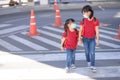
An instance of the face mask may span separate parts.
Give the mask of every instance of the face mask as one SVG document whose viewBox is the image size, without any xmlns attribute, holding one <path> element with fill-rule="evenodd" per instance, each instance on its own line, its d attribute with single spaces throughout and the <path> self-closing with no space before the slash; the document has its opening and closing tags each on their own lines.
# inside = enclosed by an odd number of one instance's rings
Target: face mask
<svg viewBox="0 0 120 80">
<path fill-rule="evenodd" d="M 84 15 L 83 14 L 84 18 L 90 18 L 88 16 Z"/>
<path fill-rule="evenodd" d="M 72 25 L 73 30 L 74 29 L 78 26 L 74 23 L 73 25 Z"/>
</svg>

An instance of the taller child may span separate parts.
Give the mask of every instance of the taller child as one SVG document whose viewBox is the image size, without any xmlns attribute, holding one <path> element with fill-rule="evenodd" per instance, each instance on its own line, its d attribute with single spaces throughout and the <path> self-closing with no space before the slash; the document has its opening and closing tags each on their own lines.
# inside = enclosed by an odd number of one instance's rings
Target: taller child
<svg viewBox="0 0 120 80">
<path fill-rule="evenodd" d="M 83 41 L 84 48 L 85 50 L 86 60 L 87 62 L 89 67 L 90 67 L 93 72 L 96 72 L 95 63 L 95 50 L 96 44 L 98 47 L 99 43 L 99 29 L 98 25 L 99 27 L 99 22 L 97 18 L 94 17 L 94 11 L 93 11 L 91 6 L 87 5 L 88 6 L 84 6 L 81 12 L 82 12 L 82 13 L 84 17 L 82 21 L 80 21 L 80 25 L 79 38 L 80 43 L 81 45 Z"/>
</svg>

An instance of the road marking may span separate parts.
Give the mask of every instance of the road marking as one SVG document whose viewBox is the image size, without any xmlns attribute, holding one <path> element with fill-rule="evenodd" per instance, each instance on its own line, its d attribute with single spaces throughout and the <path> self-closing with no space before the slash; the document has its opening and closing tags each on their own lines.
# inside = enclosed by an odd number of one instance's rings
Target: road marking
<svg viewBox="0 0 120 80">
<path fill-rule="evenodd" d="M 11 26 L 11 24 L 0 24 L 0 28 Z"/>
<path fill-rule="evenodd" d="M 115 48 L 120 48 L 120 45 L 118 44 L 119 45 L 108 42 L 101 40 L 100 39 L 100 44 L 110 47 Z"/>
<path fill-rule="evenodd" d="M 62 61 L 66 60 L 66 53 L 56 53 L 58 54 L 54 53 L 56 54 L 37 54 L 35 55 L 31 54 L 27 55 L 23 55 L 21 56 L 28 57 L 31 59 L 39 61 Z M 120 59 L 120 52 L 96 52 L 96 60 L 103 60 L 116 59 Z M 86 60 L 85 55 L 85 53 L 76 53 L 76 60 Z"/>
<path fill-rule="evenodd" d="M 0 45 L 5 48 L 11 51 L 22 51 L 22 49 L 18 48 L 15 46 L 1 39 L 0 40 Z"/>
<path fill-rule="evenodd" d="M 58 43 L 54 41 L 48 39 L 41 36 L 34 36 L 30 38 L 33 38 L 40 41 L 48 44 L 55 47 L 60 48 L 60 43 Z M 21 34 L 23 34 L 23 35 L 27 33 L 28 32 L 25 32 Z"/>
<path fill-rule="evenodd" d="M 103 35 L 101 34 L 100 33 L 100 37 L 105 38 L 111 40 L 118 42 L 120 42 L 120 40 L 113 38 L 104 34 Z"/>
<path fill-rule="evenodd" d="M 27 28 L 29 27 L 25 25 L 21 25 L 21 26 L 14 27 L 12 28 L 8 28 L 0 31 L 0 35 L 6 34 L 12 32 L 22 30 Z"/>
<path fill-rule="evenodd" d="M 99 5 L 98 8 L 99 8 L 103 11 L 106 9 L 102 8 L 103 7 Z"/>
<path fill-rule="evenodd" d="M 17 41 L 18 42 L 19 42 L 35 50 L 49 50 L 39 45 L 34 43 L 27 40 L 14 35 L 11 36 L 8 37 L 10 38 Z"/>
<path fill-rule="evenodd" d="M 101 26 L 98 28 L 102 29 L 100 28 L 110 30 L 114 31 L 112 30 L 116 31 L 115 32 L 119 30 L 108 27 L 103 27 Z"/>
<path fill-rule="evenodd" d="M 20 21 L 27 19 L 29 18 L 23 18 L 19 19 L 16 19 L 4 22 L 6 23 L 10 23 Z"/>
<path fill-rule="evenodd" d="M 46 35 L 54 37 L 58 39 L 59 39 L 63 38 L 59 35 L 52 33 L 45 31 L 38 29 L 37 31 Z"/>
<path fill-rule="evenodd" d="M 51 30 L 57 32 L 63 33 L 64 31 L 65 30 L 61 30 L 57 28 L 56 28 L 49 26 L 51 27 L 46 26 L 48 27 L 42 27 L 45 29 Z"/>
<path fill-rule="evenodd" d="M 65 30 L 56 29 L 58 28 L 48 27 L 43 27 L 43 28 L 57 32 L 63 33 L 64 31 Z M 101 32 L 103 32 L 108 34 L 117 35 L 117 32 L 111 32 L 106 30 L 100 29 L 98 30 Z"/>
<path fill-rule="evenodd" d="M 117 32 L 113 32 L 105 30 L 101 29 L 103 30 L 99 29 L 100 32 L 102 32 L 106 33 L 110 35 L 110 34 L 113 35 L 117 35 Z"/>
</svg>

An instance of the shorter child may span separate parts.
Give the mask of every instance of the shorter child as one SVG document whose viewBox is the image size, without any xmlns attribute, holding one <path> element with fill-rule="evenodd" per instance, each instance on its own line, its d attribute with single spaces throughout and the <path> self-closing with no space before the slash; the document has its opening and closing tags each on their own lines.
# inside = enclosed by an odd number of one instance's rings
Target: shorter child
<svg viewBox="0 0 120 80">
<path fill-rule="evenodd" d="M 66 70 L 65 68 L 66 72 L 69 72 L 71 68 L 76 68 L 75 65 L 75 57 L 76 49 L 78 45 L 78 36 L 79 38 L 78 33 L 79 33 L 77 29 L 76 28 L 75 20 L 70 18 L 71 19 L 67 19 L 65 22 L 64 27 L 64 33 L 62 35 L 61 46 L 61 50 L 64 51 L 65 49 L 67 54 L 66 59 Z"/>
</svg>

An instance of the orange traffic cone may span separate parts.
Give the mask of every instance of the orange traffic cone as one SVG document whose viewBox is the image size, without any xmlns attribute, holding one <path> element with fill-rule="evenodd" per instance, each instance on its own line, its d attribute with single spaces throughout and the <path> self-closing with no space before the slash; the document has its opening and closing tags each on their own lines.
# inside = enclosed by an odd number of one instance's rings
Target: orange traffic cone
<svg viewBox="0 0 120 80">
<path fill-rule="evenodd" d="M 120 39 L 120 25 L 119 23 L 118 35 L 114 37 L 117 39 Z"/>
<path fill-rule="evenodd" d="M 38 31 L 37 33 L 36 22 L 34 14 L 34 10 L 32 8 L 31 13 L 30 22 L 30 26 L 29 33 L 26 35 L 30 36 L 34 36 L 39 35 Z"/>
<path fill-rule="evenodd" d="M 61 18 L 59 6 L 57 4 L 56 8 L 56 11 L 55 22 L 54 26 L 58 27 L 62 26 Z"/>
<path fill-rule="evenodd" d="M 54 8 L 56 11 L 58 4 L 56 0 L 54 0 L 54 1 Z"/>
</svg>

